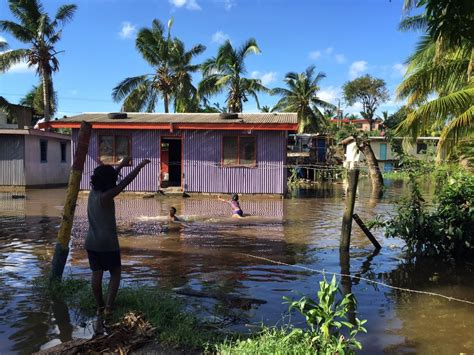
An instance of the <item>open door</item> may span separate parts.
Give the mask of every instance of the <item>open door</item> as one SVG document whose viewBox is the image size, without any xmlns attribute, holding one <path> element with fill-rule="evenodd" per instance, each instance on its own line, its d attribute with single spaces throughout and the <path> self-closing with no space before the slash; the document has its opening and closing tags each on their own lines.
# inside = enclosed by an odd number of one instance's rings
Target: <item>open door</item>
<svg viewBox="0 0 474 355">
<path fill-rule="evenodd" d="M 160 180 L 162 188 L 171 187 L 181 187 L 182 183 L 182 141 L 181 137 L 167 137 L 161 139 L 161 150 L 160 155 L 161 159 L 161 176 Z"/>
</svg>

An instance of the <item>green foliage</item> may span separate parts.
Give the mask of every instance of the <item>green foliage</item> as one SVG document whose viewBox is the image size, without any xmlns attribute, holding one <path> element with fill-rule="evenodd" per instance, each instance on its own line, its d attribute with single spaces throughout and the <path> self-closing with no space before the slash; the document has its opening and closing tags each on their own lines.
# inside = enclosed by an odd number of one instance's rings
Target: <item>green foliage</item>
<svg viewBox="0 0 474 355">
<path fill-rule="evenodd" d="M 276 88 L 270 91 L 274 95 L 281 96 L 281 99 L 277 102 L 272 111 L 293 112 L 298 113 L 299 133 L 313 133 L 320 132 L 327 122 L 321 109 L 335 110 L 335 106 L 323 100 L 318 97 L 318 91 L 320 91 L 320 81 L 326 77 L 324 72 L 315 73 L 315 66 L 310 66 L 302 73 L 291 72 L 287 73 L 284 80 L 287 88 Z"/>
<path fill-rule="evenodd" d="M 411 194 L 409 198 L 402 200 L 398 206 L 395 217 L 384 222 L 378 223 L 378 227 L 384 227 L 387 236 L 400 238 L 405 241 L 407 251 L 410 257 L 424 256 L 437 257 L 445 259 L 454 259 L 460 257 L 466 257 L 474 255 L 474 176 L 466 173 L 458 172 L 451 175 L 448 170 L 438 172 L 439 191 L 432 207 L 425 203 L 413 174 L 410 178 L 411 188 Z"/>
<path fill-rule="evenodd" d="M 243 43 L 241 47 L 234 48 L 229 40 L 220 46 L 216 57 L 212 57 L 204 62 L 201 67 L 203 74 L 203 78 L 198 87 L 198 92 L 200 97 L 204 97 L 217 94 L 226 91 L 227 112 L 242 112 L 244 103 L 251 97 L 256 101 L 258 108 L 259 104 L 257 93 L 269 90 L 262 84 L 260 79 L 246 78 L 247 71 L 245 64 L 245 59 L 251 54 L 258 54 L 261 52 L 255 39 L 252 38 Z"/>
<path fill-rule="evenodd" d="M 284 298 L 290 306 L 290 310 L 296 310 L 306 318 L 310 330 L 305 330 L 289 326 L 282 328 L 263 328 L 260 332 L 249 338 L 235 341 L 227 341 L 214 347 L 215 351 L 220 354 L 325 354 L 353 354 L 362 348 L 361 344 L 355 338 L 358 332 L 367 332 L 363 326 L 367 322 L 355 318 L 355 325 L 348 321 L 348 314 L 353 306 L 355 311 L 356 301 L 352 294 L 346 295 L 340 300 L 336 300 L 336 296 L 340 291 L 335 276 L 329 284 L 325 279 L 320 282 L 320 288 L 318 292 L 318 302 L 308 297 L 304 297 L 298 301 L 294 301 Z M 342 329 L 346 330 L 349 336 L 347 339 L 342 333 Z"/>
<path fill-rule="evenodd" d="M 389 94 L 384 80 L 382 79 L 375 78 L 367 74 L 367 75 L 360 77 L 348 82 L 343 85 L 343 92 L 344 98 L 349 105 L 354 105 L 357 101 L 363 104 L 363 110 L 360 114 L 371 123 L 371 127 L 374 119 L 375 112 L 379 105 L 389 99 Z"/>
<path fill-rule="evenodd" d="M 320 288 L 317 294 L 318 300 L 314 300 L 308 297 L 304 297 L 297 301 L 292 301 L 285 297 L 290 306 L 290 310 L 295 310 L 305 317 L 307 323 L 311 330 L 305 334 L 310 338 L 311 345 L 320 352 L 329 354 L 338 353 L 352 353 L 362 348 L 361 344 L 355 339 L 359 331 L 366 332 L 366 330 L 363 326 L 367 321 L 355 318 L 355 324 L 348 322 L 348 312 L 355 311 L 356 305 L 356 300 L 352 294 L 347 294 L 340 300 L 336 300 L 337 293 L 341 293 L 334 275 L 330 283 L 325 280 L 320 281 Z M 347 330 L 349 335 L 346 339 L 342 333 L 343 328 Z"/>
<path fill-rule="evenodd" d="M 129 311 L 134 311 L 145 315 L 146 319 L 156 328 L 156 340 L 162 344 L 176 346 L 185 346 L 193 348 L 204 348 L 206 344 L 215 340 L 216 336 L 202 326 L 192 314 L 185 312 L 184 303 L 171 294 L 151 287 L 138 285 L 133 287 L 124 287 L 119 290 L 115 304 L 114 321 L 118 321 Z M 80 312 L 84 317 L 94 317 L 96 306 L 90 287 L 89 280 L 66 278 L 61 282 L 49 283 L 47 279 L 38 281 L 36 287 L 37 291 L 54 300 L 59 299 L 65 302 L 70 308 Z"/>
</svg>

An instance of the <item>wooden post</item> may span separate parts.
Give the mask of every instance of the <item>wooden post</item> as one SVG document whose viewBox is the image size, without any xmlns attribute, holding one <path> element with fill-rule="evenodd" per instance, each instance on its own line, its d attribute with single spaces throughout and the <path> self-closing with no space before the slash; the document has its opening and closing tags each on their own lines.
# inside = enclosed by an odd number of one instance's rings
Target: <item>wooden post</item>
<svg viewBox="0 0 474 355">
<path fill-rule="evenodd" d="M 353 214 L 353 218 L 365 234 L 372 243 L 377 250 L 380 249 L 381 249 L 381 245 L 379 243 L 370 231 L 365 225 L 358 215 L 357 214 Z"/>
<path fill-rule="evenodd" d="M 347 251 L 349 250 L 351 233 L 352 223 L 352 216 L 353 214 L 357 188 L 359 175 L 359 169 L 355 169 L 353 170 L 349 170 L 348 177 L 349 181 L 349 185 L 347 189 L 346 197 L 344 214 L 343 215 L 341 235 L 340 245 L 340 249 Z"/>
<path fill-rule="evenodd" d="M 52 262 L 51 279 L 61 280 L 69 251 L 69 245 L 71 232 L 79 189 L 85 160 L 88 150 L 92 127 L 90 123 L 86 122 L 82 122 L 80 127 L 76 151 L 74 157 L 74 159 L 69 178 L 67 193 L 60 228 L 58 232 L 55 250 Z"/>
</svg>

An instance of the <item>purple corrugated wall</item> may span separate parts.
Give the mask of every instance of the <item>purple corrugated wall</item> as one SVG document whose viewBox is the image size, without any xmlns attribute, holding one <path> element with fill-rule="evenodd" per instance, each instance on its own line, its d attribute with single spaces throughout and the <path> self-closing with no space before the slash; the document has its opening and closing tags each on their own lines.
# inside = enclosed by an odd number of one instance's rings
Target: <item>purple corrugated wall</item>
<svg viewBox="0 0 474 355">
<path fill-rule="evenodd" d="M 252 135 L 256 136 L 257 152 L 257 167 L 253 168 L 237 167 L 221 167 L 222 147 L 222 136 L 235 134 L 246 135 L 248 133 L 227 131 L 184 131 L 184 183 L 185 191 L 192 192 L 219 193 L 284 194 L 286 187 L 286 172 L 284 167 L 286 152 L 286 132 L 278 131 L 255 131 Z"/>
<path fill-rule="evenodd" d="M 98 133 L 101 135 L 111 134 L 130 135 L 132 142 L 132 150 L 133 166 L 123 168 L 121 173 L 123 177 L 129 172 L 143 159 L 150 159 L 151 163 L 144 168 L 137 177 L 126 189 L 126 191 L 139 191 L 156 192 L 159 188 L 159 173 L 160 169 L 159 160 L 159 141 L 160 135 L 159 131 L 151 130 L 104 130 L 94 130 L 91 136 L 88 153 L 85 163 L 83 176 L 81 182 L 81 189 L 88 190 L 90 187 L 90 178 L 95 168 L 99 165 L 98 154 Z M 78 130 L 74 129 L 72 134 L 73 144 L 73 151 L 76 152 Z"/>
<path fill-rule="evenodd" d="M 220 166 L 222 154 L 222 136 L 236 134 L 247 136 L 247 132 L 219 131 L 184 131 L 180 133 L 183 138 L 183 158 L 184 190 L 188 192 L 219 193 L 282 194 L 286 192 L 286 171 L 284 167 L 286 156 L 287 131 L 256 131 L 251 134 L 256 136 L 257 152 L 257 167 L 253 168 L 238 167 L 226 168 Z M 83 176 L 81 183 L 81 189 L 89 189 L 90 177 L 94 169 L 99 163 L 97 133 L 130 135 L 132 139 L 132 154 L 134 166 L 146 158 L 151 160 L 150 164 L 146 166 L 134 181 L 127 187 L 127 191 L 157 191 L 159 187 L 160 157 L 159 147 L 160 139 L 160 130 L 105 130 L 93 131 L 85 164 Z M 74 129 L 72 134 L 73 144 L 73 153 L 76 149 L 78 130 Z M 123 168 L 122 175 L 126 175 L 133 167 Z M 163 131 L 163 136 L 179 135 L 179 133 L 170 134 L 169 131 Z"/>
</svg>

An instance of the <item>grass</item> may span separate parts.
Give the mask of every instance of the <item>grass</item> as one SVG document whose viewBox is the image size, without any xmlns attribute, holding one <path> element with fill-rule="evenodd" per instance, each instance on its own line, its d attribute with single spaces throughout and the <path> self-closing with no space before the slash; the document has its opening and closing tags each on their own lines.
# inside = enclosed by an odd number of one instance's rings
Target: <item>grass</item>
<svg viewBox="0 0 474 355">
<path fill-rule="evenodd" d="M 259 332 L 246 336 L 235 334 L 225 336 L 210 328 L 206 328 L 205 324 L 199 322 L 196 316 L 185 311 L 185 304 L 172 294 L 149 286 L 137 285 L 132 287 L 128 286 L 120 288 L 115 305 L 114 317 L 116 321 L 129 311 L 141 313 L 156 329 L 156 342 L 162 345 L 182 348 L 189 351 L 196 350 L 206 353 L 213 354 L 313 354 L 317 352 L 316 333 L 302 330 L 288 325 L 280 328 L 262 326 Z M 94 316 L 96 308 L 88 280 L 82 279 L 65 278 L 62 282 L 50 284 L 47 279 L 41 279 L 36 282 L 37 292 L 50 299 L 58 299 L 66 303 L 68 307 L 86 318 Z M 350 349 L 344 353 L 354 353 Z"/>
<path fill-rule="evenodd" d="M 118 320 L 129 311 L 141 313 L 156 329 L 156 341 L 165 345 L 193 348 L 203 348 L 216 341 L 218 336 L 201 325 L 195 316 L 185 312 L 183 302 L 169 293 L 149 286 L 138 285 L 133 287 L 123 287 L 119 290 L 115 304 L 114 320 Z M 89 281 L 84 279 L 66 278 L 60 283 L 49 284 L 47 280 L 42 280 L 37 283 L 38 291 L 43 293 L 51 299 L 60 298 L 71 308 L 88 317 L 94 316 L 96 308 Z"/>
</svg>

